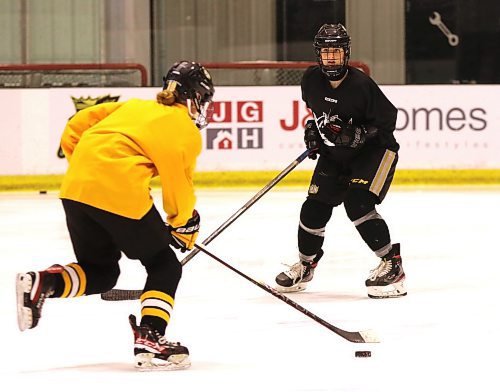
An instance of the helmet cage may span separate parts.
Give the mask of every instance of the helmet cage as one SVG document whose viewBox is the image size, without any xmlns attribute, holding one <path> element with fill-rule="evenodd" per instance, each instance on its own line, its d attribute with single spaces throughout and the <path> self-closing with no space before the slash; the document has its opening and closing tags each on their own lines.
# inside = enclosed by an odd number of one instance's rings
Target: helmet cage
<svg viewBox="0 0 500 392">
<path fill-rule="evenodd" d="M 196 126 L 201 130 L 205 128 L 208 124 L 212 114 L 213 110 L 213 104 L 211 100 L 203 100 L 199 96 L 194 99 L 188 99 L 186 103 L 188 110 L 194 121 Z M 192 109 L 194 105 L 194 110 Z"/>
<path fill-rule="evenodd" d="M 204 67 L 199 64 L 194 62 L 183 61 L 174 64 L 167 74 L 163 79 L 163 89 L 167 89 L 174 92 L 179 102 L 186 105 L 190 114 L 198 128 L 202 129 L 208 125 L 209 116 L 209 112 L 214 93 L 213 83 L 210 74 Z"/>
<path fill-rule="evenodd" d="M 345 28 L 342 24 L 338 24 L 334 25 L 330 24 L 325 24 L 320 29 L 314 39 L 314 48 L 318 63 L 322 71 L 328 79 L 333 81 L 342 79 L 346 73 L 350 55 L 350 39 Z M 321 48 L 341 48 L 344 52 L 344 57 L 342 65 L 324 65 L 321 56 Z"/>
</svg>

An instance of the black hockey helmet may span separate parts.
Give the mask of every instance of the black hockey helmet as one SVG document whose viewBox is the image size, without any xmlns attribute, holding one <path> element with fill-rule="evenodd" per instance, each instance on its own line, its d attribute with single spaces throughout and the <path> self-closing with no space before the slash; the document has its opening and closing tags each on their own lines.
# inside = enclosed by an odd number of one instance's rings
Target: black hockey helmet
<svg viewBox="0 0 500 392">
<path fill-rule="evenodd" d="M 163 78 L 163 90 L 167 89 L 174 92 L 178 100 L 182 103 L 187 105 L 191 115 L 193 115 L 193 104 L 197 114 L 193 118 L 198 128 L 202 129 L 208 124 L 207 113 L 213 98 L 215 91 L 210 73 L 199 63 L 188 61 L 181 61 L 174 64 Z"/>
<path fill-rule="evenodd" d="M 346 74 L 348 63 L 350 56 L 350 43 L 351 41 L 346 29 L 341 23 L 337 24 L 324 24 L 317 33 L 314 39 L 314 46 L 317 60 L 322 71 L 328 79 L 333 81 L 342 79 L 341 78 Z M 324 65 L 321 59 L 321 48 L 342 48 L 344 51 L 344 60 L 342 65 L 338 65 L 332 66 Z"/>
</svg>

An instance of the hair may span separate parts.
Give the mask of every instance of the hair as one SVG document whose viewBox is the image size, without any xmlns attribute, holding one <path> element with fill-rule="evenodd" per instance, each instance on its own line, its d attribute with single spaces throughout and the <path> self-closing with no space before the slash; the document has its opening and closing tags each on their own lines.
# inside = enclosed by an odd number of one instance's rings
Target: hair
<svg viewBox="0 0 500 392">
<path fill-rule="evenodd" d="M 177 98 L 174 92 L 168 90 L 164 90 L 160 92 L 159 92 L 156 97 L 158 103 L 163 104 L 161 105 L 169 106 L 173 105 L 177 100 Z"/>
</svg>

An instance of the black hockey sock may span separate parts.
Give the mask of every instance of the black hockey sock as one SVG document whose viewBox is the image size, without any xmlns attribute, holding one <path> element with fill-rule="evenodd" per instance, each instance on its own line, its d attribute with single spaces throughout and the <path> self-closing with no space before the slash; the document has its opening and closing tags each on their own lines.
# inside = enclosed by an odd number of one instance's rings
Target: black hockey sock
<svg viewBox="0 0 500 392">
<path fill-rule="evenodd" d="M 152 257 L 146 260 L 141 260 L 141 262 L 146 268 L 147 274 L 147 278 L 144 292 L 141 296 L 141 325 L 148 324 L 163 334 L 168 324 L 174 304 L 175 293 L 182 275 L 182 267 L 171 247 L 167 247 Z"/>
<path fill-rule="evenodd" d="M 325 229 L 326 225 L 331 218 L 333 206 L 310 199 L 306 199 L 301 209 L 300 220 L 298 231 L 298 244 L 299 252 L 304 255 L 310 256 L 318 254 L 324 242 Z"/>
<path fill-rule="evenodd" d="M 386 223 L 383 219 L 373 219 L 364 222 L 356 227 L 361 236 L 371 250 L 375 252 L 381 249 L 391 243 L 390 233 Z"/>
<path fill-rule="evenodd" d="M 170 319 L 174 304 L 174 298 L 165 293 L 157 291 L 146 291 L 141 296 L 141 325 L 148 325 L 152 327 L 163 335 L 164 335 L 167 326 Z"/>
<path fill-rule="evenodd" d="M 50 297 L 57 298 L 64 298 L 101 293 L 109 290 L 114 287 L 120 272 L 118 264 L 114 264 L 110 266 L 100 266 L 83 263 L 72 263 L 63 266 L 59 265 L 55 265 L 49 268 L 45 272 L 45 278 L 51 278 L 54 292 Z"/>
<path fill-rule="evenodd" d="M 74 273 L 70 274 L 71 285 L 76 285 L 77 283 L 84 289 L 83 294 L 88 295 L 102 293 L 110 290 L 115 286 L 120 274 L 119 264 L 117 262 L 109 265 L 96 265 L 82 262 L 77 264 L 70 264 L 64 267 L 67 271 L 71 272 L 70 268 L 79 272 L 75 275 Z"/>
<path fill-rule="evenodd" d="M 376 196 L 369 191 L 357 189 L 350 189 L 347 194 L 344 203 L 345 210 L 349 218 L 354 224 L 356 228 L 365 242 L 371 250 L 377 253 L 381 250 L 385 249 L 391 242 L 389 230 L 386 223 L 376 210 L 375 207 L 377 200 Z"/>
</svg>

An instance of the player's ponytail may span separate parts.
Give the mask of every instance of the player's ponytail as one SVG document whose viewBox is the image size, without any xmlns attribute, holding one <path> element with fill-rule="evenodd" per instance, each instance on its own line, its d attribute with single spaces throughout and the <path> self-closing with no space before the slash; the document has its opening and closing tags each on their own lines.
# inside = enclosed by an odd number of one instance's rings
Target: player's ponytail
<svg viewBox="0 0 500 392">
<path fill-rule="evenodd" d="M 174 93 L 174 92 L 168 90 L 164 90 L 158 93 L 156 98 L 158 103 L 163 104 L 161 105 L 169 106 L 173 105 L 176 101 L 176 97 Z"/>
</svg>

